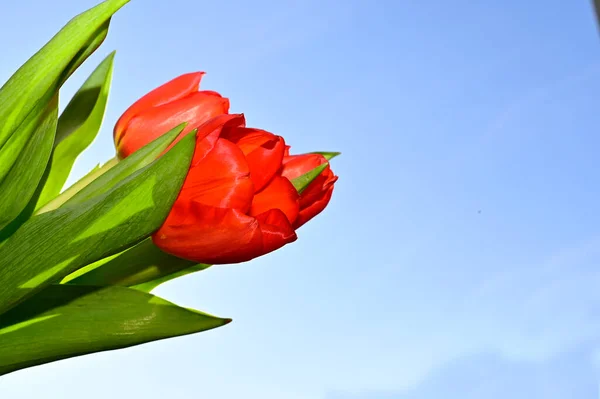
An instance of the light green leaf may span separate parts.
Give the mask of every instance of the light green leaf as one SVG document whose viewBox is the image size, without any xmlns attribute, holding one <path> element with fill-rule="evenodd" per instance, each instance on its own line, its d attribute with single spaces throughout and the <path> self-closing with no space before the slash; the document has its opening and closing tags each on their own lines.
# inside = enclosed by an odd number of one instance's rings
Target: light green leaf
<svg viewBox="0 0 600 399">
<path fill-rule="evenodd" d="M 42 177 L 51 154 L 57 125 L 58 109 L 58 98 L 56 95 L 40 117 L 27 122 L 31 125 L 33 134 L 26 144 L 24 151 L 20 153 L 12 167 L 0 182 L 0 232 L 5 227 L 22 212 L 35 192 L 38 184 Z"/>
<path fill-rule="evenodd" d="M 0 314 L 16 305 L 52 282 L 57 282 L 81 267 L 121 251 L 143 240 L 160 227 L 170 211 L 188 171 L 194 149 L 195 135 L 188 135 L 163 156 L 151 164 L 131 175 L 108 191 L 83 202 L 70 205 L 33 217 L 0 246 Z"/>
<path fill-rule="evenodd" d="M 79 204 L 108 191 L 121 181 L 135 172 L 151 163 L 165 151 L 183 130 L 186 124 L 184 123 L 161 136 L 120 162 L 115 158 L 94 171 L 89 173 L 54 199 L 37 211 L 38 214 L 44 213 L 48 211 L 56 209 L 66 203 L 70 205 Z M 193 135 L 195 131 L 191 131 L 189 135 Z"/>
<path fill-rule="evenodd" d="M 92 142 L 99 132 L 105 112 L 111 82 L 114 56 L 114 51 L 100 64 L 78 91 L 67 106 L 59 118 L 54 149 L 47 177 L 37 202 L 36 209 L 58 195 L 65 183 L 76 159 Z"/>
<path fill-rule="evenodd" d="M 315 179 L 326 169 L 329 164 L 325 163 L 320 165 L 306 173 L 296 178 L 291 180 L 291 182 L 300 194 L 309 186 L 311 182 Z"/>
<path fill-rule="evenodd" d="M 312 154 L 318 154 L 323 156 L 329 161 L 334 158 L 342 154 L 340 153 L 342 152 L 312 152 Z"/>
<path fill-rule="evenodd" d="M 51 285 L 14 309 L 0 316 L 0 375 L 21 369 L 62 359 L 96 352 L 122 348 L 162 339 L 199 332 L 223 326 L 231 321 L 193 310 L 179 307 L 161 298 L 135 290 L 122 287 L 110 287 L 59 285 Z"/>
<path fill-rule="evenodd" d="M 81 203 L 89 199 L 102 194 L 109 190 L 126 177 L 146 166 L 150 164 L 166 150 L 180 134 L 188 123 L 182 123 L 144 147 L 118 163 L 116 167 L 112 168 L 93 181 L 76 194 L 66 203 L 70 205 Z M 194 143 L 196 130 L 188 133 L 188 140 Z"/>
<path fill-rule="evenodd" d="M 132 286 L 151 282 L 193 267 L 200 270 L 206 269 L 210 265 L 199 265 L 195 262 L 182 259 L 166 253 L 155 246 L 150 238 L 149 238 L 118 255 L 106 260 L 102 260 L 79 270 L 63 279 L 62 283 L 86 285 L 109 285 Z"/>
</svg>

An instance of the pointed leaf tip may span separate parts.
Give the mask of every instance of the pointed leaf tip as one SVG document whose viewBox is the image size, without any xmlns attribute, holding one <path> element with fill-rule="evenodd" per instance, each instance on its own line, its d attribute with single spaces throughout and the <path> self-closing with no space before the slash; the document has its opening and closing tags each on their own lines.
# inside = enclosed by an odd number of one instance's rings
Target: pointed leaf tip
<svg viewBox="0 0 600 399">
<path fill-rule="evenodd" d="M 318 166 L 306 173 L 296 178 L 291 180 L 291 182 L 294 186 L 300 195 L 310 184 L 314 180 L 329 166 L 328 161 Z"/>
<path fill-rule="evenodd" d="M 314 152 L 311 154 L 318 154 L 323 156 L 329 161 L 334 158 L 342 154 L 341 152 Z"/>
</svg>

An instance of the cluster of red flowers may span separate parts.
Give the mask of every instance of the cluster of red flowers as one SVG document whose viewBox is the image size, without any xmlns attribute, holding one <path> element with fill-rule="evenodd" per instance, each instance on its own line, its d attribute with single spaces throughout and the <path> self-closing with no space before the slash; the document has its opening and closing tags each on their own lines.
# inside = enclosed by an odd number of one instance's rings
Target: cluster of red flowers
<svg viewBox="0 0 600 399">
<path fill-rule="evenodd" d="M 155 89 L 137 101 L 124 113 L 115 126 L 114 137 L 119 157 L 124 158 L 183 122 L 188 122 L 179 139 L 196 128 L 196 146 L 190 169 L 178 198 L 165 222 L 153 236 L 154 243 L 165 252 L 201 263 L 218 264 L 244 262 L 275 250 L 297 239 L 296 229 L 321 212 L 328 204 L 337 178 L 328 166 L 299 194 L 291 181 L 328 161 L 320 154 L 290 155 L 284 138 L 264 130 L 246 127 L 243 114 L 229 114 L 229 100 L 214 91 L 198 91 L 203 73 L 192 73 L 181 76 Z"/>
</svg>

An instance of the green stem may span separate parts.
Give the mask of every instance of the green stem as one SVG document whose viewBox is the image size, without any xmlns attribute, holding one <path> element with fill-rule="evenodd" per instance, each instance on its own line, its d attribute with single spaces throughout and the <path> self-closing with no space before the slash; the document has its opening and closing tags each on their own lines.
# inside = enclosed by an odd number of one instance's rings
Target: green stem
<svg viewBox="0 0 600 399">
<path fill-rule="evenodd" d="M 120 161 L 116 155 L 115 157 L 105 163 L 105 164 L 98 168 L 93 170 L 56 197 L 38 210 L 34 214 L 42 214 L 58 208 L 61 206 L 94 180 L 105 173 L 117 164 Z"/>
</svg>

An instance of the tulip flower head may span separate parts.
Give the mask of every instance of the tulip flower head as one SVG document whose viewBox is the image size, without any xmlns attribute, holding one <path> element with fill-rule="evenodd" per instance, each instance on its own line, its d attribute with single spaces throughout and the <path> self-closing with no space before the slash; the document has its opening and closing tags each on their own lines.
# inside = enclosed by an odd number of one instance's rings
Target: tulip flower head
<svg viewBox="0 0 600 399">
<path fill-rule="evenodd" d="M 120 156 L 126 156 L 176 126 L 187 121 L 186 132 L 197 128 L 195 152 L 186 179 L 171 211 L 164 223 L 152 236 L 154 244 L 166 252 L 185 259 L 208 264 L 223 264 L 244 262 L 273 251 L 297 239 L 296 229 L 321 212 L 328 205 L 336 178 L 328 165 L 300 194 L 291 181 L 328 161 L 319 154 L 289 155 L 289 148 L 282 137 L 264 130 L 246 127 L 245 118 L 240 114 L 228 114 L 229 102 L 215 92 L 196 92 L 201 74 L 189 74 L 173 80 L 143 97 L 126 111 L 115 127 L 115 142 Z"/>
</svg>

